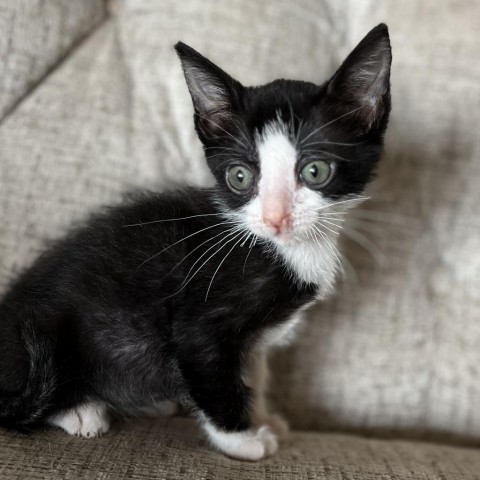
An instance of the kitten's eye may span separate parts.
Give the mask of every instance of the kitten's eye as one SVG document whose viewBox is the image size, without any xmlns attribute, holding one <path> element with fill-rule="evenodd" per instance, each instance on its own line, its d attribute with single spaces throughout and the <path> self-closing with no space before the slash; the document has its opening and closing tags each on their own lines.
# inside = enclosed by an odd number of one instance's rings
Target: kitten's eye
<svg viewBox="0 0 480 480">
<path fill-rule="evenodd" d="M 300 173 L 301 178 L 309 187 L 314 188 L 318 188 L 324 186 L 328 183 L 331 178 L 333 171 L 332 165 L 328 162 L 321 160 L 318 160 L 307 163 L 302 169 Z"/>
<path fill-rule="evenodd" d="M 226 178 L 229 185 L 233 190 L 240 191 L 246 190 L 252 186 L 253 182 L 253 172 L 247 167 L 243 165 L 236 165 L 231 167 L 227 170 L 227 174 Z"/>
</svg>

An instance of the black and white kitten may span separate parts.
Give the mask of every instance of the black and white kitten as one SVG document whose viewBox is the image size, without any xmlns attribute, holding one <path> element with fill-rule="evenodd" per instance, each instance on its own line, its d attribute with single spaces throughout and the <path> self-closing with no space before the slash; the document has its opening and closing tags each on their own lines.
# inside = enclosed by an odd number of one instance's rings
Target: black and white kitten
<svg viewBox="0 0 480 480">
<path fill-rule="evenodd" d="M 277 434 L 286 429 L 281 418 L 268 414 L 263 397 L 266 376 L 264 363 L 267 347 L 288 340 L 304 309 L 317 298 L 323 298 L 332 291 L 339 262 L 337 239 L 345 212 L 358 203 L 379 159 L 390 108 L 389 82 L 391 55 L 387 26 L 382 24 L 373 29 L 352 52 L 329 81 L 320 86 L 300 81 L 278 80 L 260 87 L 245 87 L 187 45 L 176 45 L 193 101 L 195 126 L 217 184 L 211 189 L 187 189 L 173 193 L 137 195 L 124 204 L 97 215 L 45 253 L 11 288 L 0 305 L 0 424 L 24 430 L 46 421 L 73 434 L 91 437 L 108 431 L 108 410 L 129 415 L 170 408 L 175 401 L 192 409 L 214 447 L 235 458 L 257 460 L 277 451 Z"/>
</svg>

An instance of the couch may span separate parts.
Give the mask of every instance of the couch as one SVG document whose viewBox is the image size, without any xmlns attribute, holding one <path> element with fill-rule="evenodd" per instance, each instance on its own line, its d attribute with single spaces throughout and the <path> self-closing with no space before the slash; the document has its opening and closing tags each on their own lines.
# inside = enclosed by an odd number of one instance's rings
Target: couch
<svg viewBox="0 0 480 480">
<path fill-rule="evenodd" d="M 293 431 L 274 457 L 257 463 L 238 462 L 211 450 L 189 417 L 118 420 L 108 434 L 99 439 L 79 439 L 49 427 L 30 436 L 0 430 L 0 479 L 205 479 L 480 480 L 480 216 L 477 209 L 480 202 L 480 4 L 475 0 L 399 2 L 394 0 L 271 0 L 109 0 L 0 0 L 0 292 L 52 241 L 98 206 L 120 202 L 125 192 L 139 187 L 158 190 L 178 184 L 206 185 L 211 182 L 192 123 L 192 106 L 172 44 L 180 39 L 196 48 L 244 83 L 253 85 L 281 77 L 323 82 L 369 29 L 383 20 L 389 25 L 393 52 L 392 83 L 393 110 L 383 158 L 367 204 L 353 214 L 342 245 L 347 267 L 334 297 L 312 308 L 295 344 L 272 353 L 271 405 L 289 420 Z"/>
</svg>

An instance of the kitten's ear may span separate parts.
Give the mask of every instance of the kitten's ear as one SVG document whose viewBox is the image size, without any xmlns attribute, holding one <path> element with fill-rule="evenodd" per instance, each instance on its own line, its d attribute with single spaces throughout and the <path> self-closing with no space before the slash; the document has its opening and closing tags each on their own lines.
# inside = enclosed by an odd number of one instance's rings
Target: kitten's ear
<svg viewBox="0 0 480 480">
<path fill-rule="evenodd" d="M 200 134 L 204 134 L 207 138 L 222 134 L 232 124 L 233 116 L 239 105 L 242 89 L 242 85 L 206 58 L 184 43 L 179 42 L 174 46 L 181 61 L 184 74 L 192 99 L 195 111 L 195 122 Z"/>
<path fill-rule="evenodd" d="M 390 69 L 392 56 L 387 25 L 380 24 L 368 33 L 346 59 L 328 83 L 327 93 L 332 103 L 338 110 L 335 114 L 340 115 L 344 113 L 346 120 L 352 118 L 363 133 L 367 133 L 375 126 L 383 124 L 390 110 Z"/>
</svg>

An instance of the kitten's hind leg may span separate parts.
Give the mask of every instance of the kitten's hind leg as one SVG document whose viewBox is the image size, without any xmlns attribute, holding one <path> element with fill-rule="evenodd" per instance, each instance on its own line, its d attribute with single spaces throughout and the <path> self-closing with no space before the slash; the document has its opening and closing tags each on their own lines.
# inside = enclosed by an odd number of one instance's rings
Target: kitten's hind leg
<svg viewBox="0 0 480 480">
<path fill-rule="evenodd" d="M 49 417 L 47 421 L 50 424 L 61 428 L 71 435 L 86 437 L 90 438 L 102 435 L 108 431 L 110 425 L 108 413 L 104 404 L 100 402 L 88 402 L 67 410 L 60 411 Z"/>
</svg>

